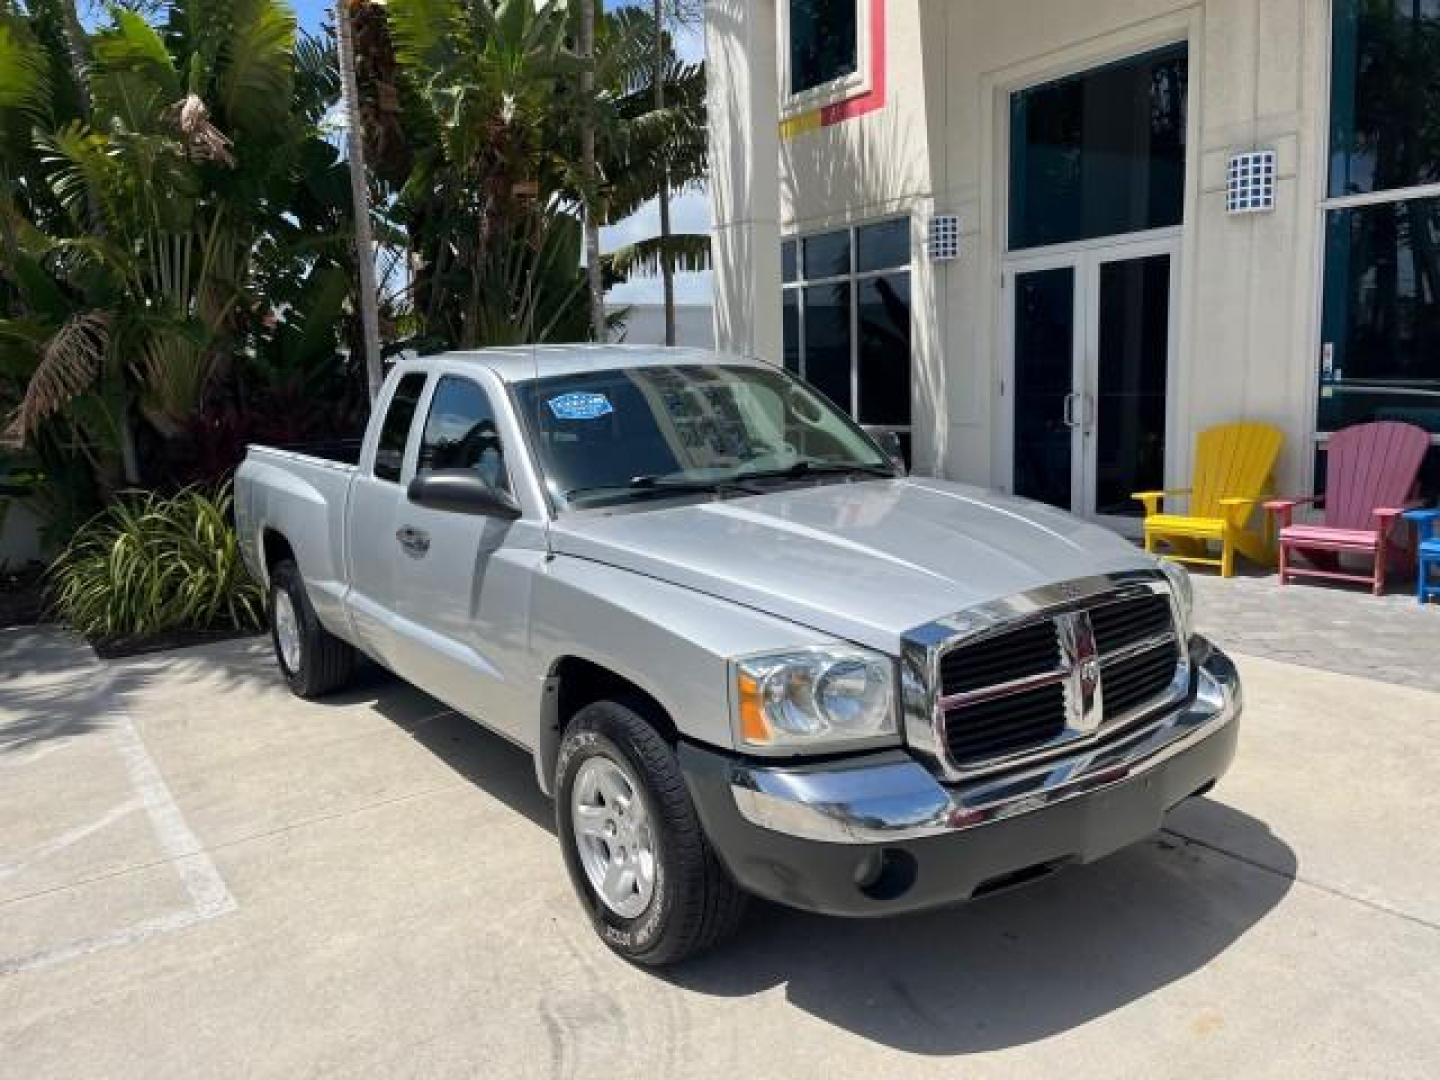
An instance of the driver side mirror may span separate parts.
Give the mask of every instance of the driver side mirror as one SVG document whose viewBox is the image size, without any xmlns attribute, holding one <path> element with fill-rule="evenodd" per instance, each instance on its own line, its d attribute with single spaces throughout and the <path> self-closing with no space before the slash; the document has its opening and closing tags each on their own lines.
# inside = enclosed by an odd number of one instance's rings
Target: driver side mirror
<svg viewBox="0 0 1440 1080">
<path fill-rule="evenodd" d="M 421 473 L 412 480 L 407 491 L 408 498 L 413 503 L 430 509 L 510 520 L 518 519 L 522 512 L 518 504 L 510 494 L 494 487 L 472 469 L 446 469 Z"/>
<path fill-rule="evenodd" d="M 905 458 L 904 448 L 898 433 L 892 430 L 886 430 L 875 434 L 875 440 L 901 476 L 908 475 L 908 467 Z"/>
</svg>

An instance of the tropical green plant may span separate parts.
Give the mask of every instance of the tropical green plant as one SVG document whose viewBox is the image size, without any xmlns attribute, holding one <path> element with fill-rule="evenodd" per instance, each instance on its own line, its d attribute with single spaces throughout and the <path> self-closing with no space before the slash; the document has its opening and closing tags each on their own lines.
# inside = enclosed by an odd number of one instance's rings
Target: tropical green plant
<svg viewBox="0 0 1440 1080">
<path fill-rule="evenodd" d="M 259 629 L 264 623 L 264 594 L 243 566 L 236 535 L 230 523 L 232 496 L 228 484 L 215 491 L 190 487 L 170 497 L 141 492 L 121 498 L 82 527 L 50 568 L 51 600 L 58 615 L 75 631 L 91 639 L 109 641 L 149 637 L 178 630 Z"/>
<path fill-rule="evenodd" d="M 352 5 L 362 121 L 375 172 L 394 192 L 393 217 L 401 225 L 410 254 L 409 300 L 425 344 L 464 347 L 586 337 L 589 311 L 579 257 L 578 201 L 562 198 L 563 179 L 578 169 L 579 153 L 568 159 L 560 134 L 563 102 L 573 102 L 583 64 L 571 48 L 567 4 L 529 0 L 391 0 L 386 5 L 361 1 Z"/>
<path fill-rule="evenodd" d="M 175 0 L 154 6 L 154 19 L 114 6 L 93 34 L 80 30 L 67 0 L 0 0 L 0 269 L 0 406 L 14 406 L 13 427 L 40 453 L 81 459 L 88 465 L 100 498 L 143 479 L 143 456 L 177 439 L 204 404 L 250 374 L 248 362 L 272 350 L 281 326 L 333 290 L 333 268 L 352 265 L 344 168 L 319 126 L 337 85 L 331 49 L 297 33 L 292 12 L 281 0 Z M 324 328 L 332 360 L 343 319 Z M 18 401 L 5 401 L 5 382 L 19 384 Z M 83 66 L 69 62 L 77 49 L 89 58 Z"/>
<path fill-rule="evenodd" d="M 659 233 L 612 252 L 608 258 L 610 276 L 621 281 L 632 276 L 661 278 L 667 344 L 675 344 L 674 272 L 704 270 L 711 264 L 709 236 L 673 232 L 671 218 L 671 197 L 698 188 L 708 175 L 708 144 L 705 63 L 687 62 L 678 55 L 670 26 L 694 28 L 702 16 L 699 0 L 652 0 L 649 12 L 636 7 L 620 7 L 609 16 L 613 36 L 649 42 L 643 66 L 624 68 L 615 90 L 613 112 L 619 133 L 605 172 L 611 179 L 607 212 L 611 225 L 631 215 L 652 199 L 658 204 Z"/>
<path fill-rule="evenodd" d="M 356 56 L 367 153 L 377 176 L 394 194 L 390 209 L 410 251 L 409 301 L 422 340 L 438 347 L 581 339 L 592 335 L 592 306 L 579 260 L 587 208 L 599 224 L 614 224 L 665 191 L 682 191 L 703 179 L 706 170 L 703 66 L 682 62 L 650 13 L 637 5 L 610 11 L 596 19 L 594 57 L 588 62 L 571 48 L 599 0 L 352 0 Z M 601 261 L 607 276 L 703 266 L 708 258 L 708 237 L 676 236 L 645 241 Z M 587 171 L 586 139 L 595 141 L 595 171 Z M 665 84 L 664 96 L 654 90 L 657 70 Z"/>
</svg>

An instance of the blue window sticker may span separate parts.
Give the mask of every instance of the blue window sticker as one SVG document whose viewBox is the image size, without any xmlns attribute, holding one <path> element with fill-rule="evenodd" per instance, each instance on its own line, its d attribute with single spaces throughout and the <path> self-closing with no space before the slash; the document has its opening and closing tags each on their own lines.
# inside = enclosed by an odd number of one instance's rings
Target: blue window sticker
<svg viewBox="0 0 1440 1080">
<path fill-rule="evenodd" d="M 614 409 L 609 399 L 604 394 L 585 392 L 570 392 L 548 400 L 548 405 L 557 419 L 564 420 L 593 420 L 613 413 Z"/>
</svg>

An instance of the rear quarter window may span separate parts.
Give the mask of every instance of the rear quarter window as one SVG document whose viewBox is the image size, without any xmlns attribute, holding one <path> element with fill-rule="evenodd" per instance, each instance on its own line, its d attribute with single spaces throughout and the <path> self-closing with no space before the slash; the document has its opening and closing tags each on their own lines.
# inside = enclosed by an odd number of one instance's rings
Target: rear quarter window
<svg viewBox="0 0 1440 1080">
<path fill-rule="evenodd" d="M 379 435 L 372 472 L 376 478 L 392 482 L 399 482 L 409 433 L 427 377 L 420 372 L 403 376 L 392 398 Z"/>
</svg>

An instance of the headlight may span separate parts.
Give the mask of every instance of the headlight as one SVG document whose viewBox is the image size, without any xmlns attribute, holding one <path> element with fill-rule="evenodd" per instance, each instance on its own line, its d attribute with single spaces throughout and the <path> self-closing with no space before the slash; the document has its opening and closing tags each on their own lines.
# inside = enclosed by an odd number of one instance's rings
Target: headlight
<svg viewBox="0 0 1440 1080">
<path fill-rule="evenodd" d="M 762 750 L 832 748 L 839 745 L 893 740 L 899 733 L 894 708 L 894 666 L 888 656 L 856 648 L 836 647 L 738 659 L 733 664 L 736 741 L 740 747 Z"/>
<path fill-rule="evenodd" d="M 1161 559 L 1158 565 L 1169 581 L 1170 588 L 1175 600 L 1180 622 L 1179 631 L 1183 641 L 1188 642 L 1193 632 L 1193 587 L 1188 572 L 1181 566 L 1169 560 Z"/>
</svg>

